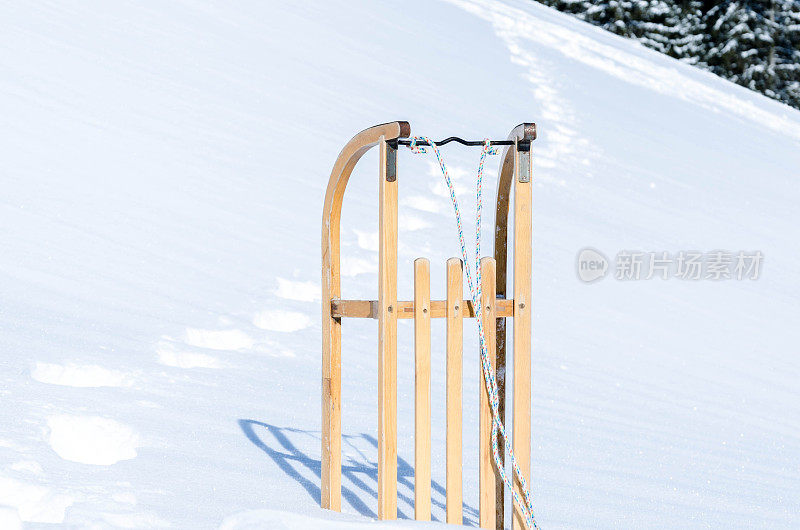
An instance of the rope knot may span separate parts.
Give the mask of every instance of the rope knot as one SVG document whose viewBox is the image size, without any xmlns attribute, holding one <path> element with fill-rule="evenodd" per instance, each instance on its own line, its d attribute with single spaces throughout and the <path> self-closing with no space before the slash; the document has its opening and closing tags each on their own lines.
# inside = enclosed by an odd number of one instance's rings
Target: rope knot
<svg viewBox="0 0 800 530">
<path fill-rule="evenodd" d="M 413 154 L 422 154 L 427 153 L 427 149 L 425 147 L 417 146 L 417 141 L 427 141 L 427 137 L 421 137 L 413 136 L 411 140 L 409 147 Z"/>
</svg>

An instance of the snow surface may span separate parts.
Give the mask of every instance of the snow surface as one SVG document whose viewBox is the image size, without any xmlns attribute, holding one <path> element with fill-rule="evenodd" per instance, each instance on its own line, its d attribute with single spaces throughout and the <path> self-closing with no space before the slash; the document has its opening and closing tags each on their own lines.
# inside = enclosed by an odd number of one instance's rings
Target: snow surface
<svg viewBox="0 0 800 530">
<path fill-rule="evenodd" d="M 376 327 L 373 321 L 347 321 L 344 332 L 344 515 L 319 510 L 320 430 L 319 224 L 327 175 L 343 143 L 363 127 L 396 119 L 409 120 L 416 135 L 502 138 L 521 121 L 537 121 L 541 134 L 534 147 L 533 487 L 537 519 L 543 528 L 638 527 L 800 527 L 799 246 L 797 242 L 800 153 L 800 112 L 531 2 L 456 0 L 439 2 L 123 2 L 7 3 L 0 18 L 0 226 L 3 253 L 0 257 L 0 526 L 235 528 L 417 528 L 411 523 L 376 523 Z M 658 281 L 580 283 L 575 274 L 575 255 L 588 245 L 613 256 L 618 250 L 762 250 L 766 261 L 759 281 L 700 282 Z M 459 253 L 446 192 L 433 159 L 400 152 L 400 297 L 410 299 L 413 258 L 431 257 L 434 297 L 444 294 L 444 260 Z M 344 296 L 370 299 L 376 294 L 376 153 L 360 163 L 347 191 L 342 231 Z M 401 322 L 399 368 L 399 516 L 413 517 L 413 364 L 410 322 Z M 465 340 L 465 523 L 476 523 L 478 365 L 474 340 Z M 442 522 L 444 501 L 443 328 L 434 323 L 433 516 Z M 468 217 L 478 151 L 449 146 L 446 151 Z"/>
</svg>

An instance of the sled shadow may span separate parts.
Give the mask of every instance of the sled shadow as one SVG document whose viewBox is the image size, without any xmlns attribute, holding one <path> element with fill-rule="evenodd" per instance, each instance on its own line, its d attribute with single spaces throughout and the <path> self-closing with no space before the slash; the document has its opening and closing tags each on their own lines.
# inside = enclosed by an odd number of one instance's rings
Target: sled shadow
<svg viewBox="0 0 800 530">
<path fill-rule="evenodd" d="M 309 436 L 319 443 L 320 433 L 312 431 L 276 426 L 249 419 L 239 419 L 238 423 L 246 437 L 257 447 L 266 453 L 284 473 L 299 483 L 308 493 L 316 503 L 320 502 L 321 493 L 319 483 L 321 472 L 321 460 L 313 458 L 299 449 L 290 438 L 301 436 Z M 368 458 L 356 442 L 365 441 L 377 449 L 377 441 L 375 437 L 364 432 L 359 435 L 342 435 L 343 444 L 358 455 L 358 461 L 350 457 L 347 462 L 342 462 L 342 497 L 360 514 L 374 518 L 378 515 L 362 499 L 364 494 L 377 501 L 377 465 Z M 403 503 L 413 508 L 413 486 L 414 468 L 405 460 L 398 456 L 398 504 Z M 445 488 L 433 480 L 431 486 L 433 492 L 432 505 L 437 506 L 444 510 Z M 478 513 L 476 509 L 464 503 L 463 508 L 466 523 L 468 518 L 477 517 Z M 318 479 L 313 481 L 304 476 L 303 471 L 310 472 Z M 410 517 L 398 507 L 398 518 L 410 518 Z"/>
</svg>

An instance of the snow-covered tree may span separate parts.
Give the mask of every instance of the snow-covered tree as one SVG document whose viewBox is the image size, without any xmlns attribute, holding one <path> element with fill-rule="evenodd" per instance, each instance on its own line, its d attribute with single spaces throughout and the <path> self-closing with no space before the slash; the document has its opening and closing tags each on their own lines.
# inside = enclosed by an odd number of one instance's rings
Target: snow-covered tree
<svg viewBox="0 0 800 530">
<path fill-rule="evenodd" d="M 704 61 L 712 72 L 755 90 L 765 92 L 774 88 L 775 35 L 776 31 L 775 14 L 772 1 L 736 0 L 728 0 L 711 8 L 706 15 L 708 34 L 710 45 L 705 53 Z"/>
<path fill-rule="evenodd" d="M 694 64 L 702 54 L 701 49 L 703 40 L 702 2 L 691 0 L 680 2 L 661 0 L 613 0 L 601 2 L 594 2 L 583 0 L 544 0 L 543 3 L 617 34 L 638 40 L 647 46 L 669 55 Z"/>
<path fill-rule="evenodd" d="M 796 107 L 800 107 L 800 2 L 793 0 L 742 1 L 726 1 L 710 9 L 707 15 L 710 41 L 714 44 L 708 47 L 705 60 L 712 72 Z"/>
<path fill-rule="evenodd" d="M 673 37 L 669 43 L 669 48 L 665 53 L 690 64 L 705 66 L 703 59 L 706 46 L 705 32 L 706 24 L 704 19 L 703 2 L 694 0 L 673 3 L 679 9 L 673 9 L 667 21 L 670 27 L 674 28 Z"/>
<path fill-rule="evenodd" d="M 800 109 L 800 0 L 727 0 L 720 2 L 693 0 L 676 1 L 664 0 L 612 0 L 597 2 L 582 0 L 542 0 L 543 3 L 622 36 L 635 39 L 644 45 L 688 63 L 708 69 L 718 75 L 796 107 Z"/>
<path fill-rule="evenodd" d="M 775 81 L 775 95 L 770 97 L 775 97 L 795 107 L 800 109 L 800 1 L 794 0 L 782 0 L 776 2 L 775 15 L 775 21 L 778 32 L 775 41 L 773 69 Z"/>
</svg>

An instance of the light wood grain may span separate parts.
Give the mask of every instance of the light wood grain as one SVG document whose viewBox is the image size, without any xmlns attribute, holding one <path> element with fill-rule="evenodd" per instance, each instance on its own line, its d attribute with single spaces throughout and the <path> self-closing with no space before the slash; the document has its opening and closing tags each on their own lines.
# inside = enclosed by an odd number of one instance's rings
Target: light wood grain
<svg viewBox="0 0 800 530">
<path fill-rule="evenodd" d="M 482 369 L 480 375 L 480 413 L 479 427 L 480 431 L 479 448 L 479 523 L 481 528 L 502 528 L 503 514 L 501 501 L 498 505 L 498 493 L 502 497 L 503 487 L 499 480 L 499 476 L 495 465 L 491 448 L 492 411 Z M 496 322 L 495 259 L 490 257 L 485 257 L 481 259 L 482 311 L 482 322 L 486 347 L 492 367 L 496 370 L 496 344 L 495 340 Z"/>
<path fill-rule="evenodd" d="M 446 523 L 461 525 L 463 521 L 462 506 L 463 502 L 462 483 L 462 386 L 463 316 L 463 270 L 462 261 L 456 257 L 447 260 L 446 277 L 447 292 L 446 297 L 446 448 Z"/>
<path fill-rule="evenodd" d="M 514 295 L 515 302 L 514 327 L 514 366 L 513 375 L 514 385 L 513 408 L 513 449 L 518 464 L 526 481 L 530 486 L 531 446 L 531 352 L 532 251 L 531 247 L 532 229 L 532 197 L 531 182 L 520 182 L 519 173 L 525 169 L 531 175 L 531 156 L 528 152 L 518 152 L 515 170 L 514 187 Z M 513 521 L 513 529 L 521 530 L 525 528 L 524 519 L 519 510 L 515 507 Z M 522 493 L 518 483 L 514 483 L 521 497 Z"/>
<path fill-rule="evenodd" d="M 519 452 L 523 453 L 524 473 L 529 484 L 530 470 L 530 286 L 528 282 L 527 300 L 523 302 L 523 311 L 517 311 L 517 275 L 515 272 L 514 301 L 514 321 L 515 395 L 513 399 L 513 446 L 519 460 Z M 519 143 L 503 149 L 497 188 L 497 198 L 495 212 L 495 236 L 494 255 L 496 259 L 497 294 L 499 298 L 510 298 L 507 290 L 508 264 L 509 209 L 512 192 L 516 195 L 518 191 L 520 168 L 520 156 Z M 530 229 L 531 199 L 530 194 L 517 198 L 515 195 L 515 225 L 520 207 L 527 203 L 528 227 L 520 232 L 515 231 L 513 243 L 514 247 L 515 263 L 519 260 L 531 262 L 531 233 Z M 505 367 L 507 343 L 506 338 L 506 319 L 497 319 L 497 358 L 498 366 Z M 531 143 L 537 136 L 536 125 L 531 123 L 523 123 L 514 128 L 508 136 L 509 140 L 524 140 Z M 521 318 L 527 318 L 527 342 L 523 336 L 521 342 L 517 341 L 517 321 Z M 498 379 L 498 385 L 501 407 L 505 402 L 505 381 Z M 521 516 L 514 507 L 513 528 L 521 528 Z M 527 375 L 524 364 L 518 373 L 516 369 L 516 358 L 527 358 Z M 517 398 L 522 392 L 527 396 L 527 406 Z M 518 381 L 522 383 L 524 388 L 520 391 L 516 385 Z M 530 164 L 530 151 L 525 156 Z M 529 182 L 526 189 L 530 192 L 531 186 Z M 530 282 L 530 273 L 526 276 Z M 517 437 L 518 429 L 522 433 Z M 526 224 L 522 217 L 522 225 Z M 527 306 L 527 315 L 524 310 Z"/>
<path fill-rule="evenodd" d="M 386 176 L 396 170 L 393 166 L 396 162 L 396 150 L 383 140 L 379 142 L 380 152 L 379 217 L 379 323 L 378 404 L 379 408 L 378 431 L 378 518 L 383 519 L 397 519 L 397 309 L 397 180 L 389 181 Z"/>
<path fill-rule="evenodd" d="M 379 312 L 378 300 L 346 300 L 336 299 L 331 301 L 331 313 L 334 318 L 366 318 L 377 319 Z M 498 298 L 496 304 L 498 318 L 505 317 L 512 317 L 514 312 L 514 301 Z M 430 304 L 430 318 L 447 318 L 447 302 L 443 300 L 432 300 Z M 398 301 L 397 319 L 409 319 L 414 317 L 414 301 Z M 463 318 L 474 318 L 476 314 L 471 300 L 463 300 L 459 307 Z"/>
<path fill-rule="evenodd" d="M 415 501 L 415 520 L 431 521 L 431 405 L 430 401 L 431 355 L 430 283 L 430 262 L 424 258 L 417 258 L 414 263 L 414 329 L 415 351 L 415 481 L 414 485 Z"/>
<path fill-rule="evenodd" d="M 430 481 L 430 318 L 447 318 L 446 431 L 447 523 L 462 524 L 462 369 L 463 319 L 476 317 L 471 301 L 463 300 L 462 262 L 455 258 L 447 261 L 447 300 L 430 301 L 428 260 L 415 261 L 415 300 L 397 301 L 397 206 L 396 149 L 389 140 L 410 136 L 410 128 L 406 122 L 392 122 L 362 131 L 347 144 L 338 157 L 330 177 L 323 210 L 322 243 L 322 417 L 321 506 L 335 510 L 341 510 L 341 318 L 377 318 L 379 330 L 378 389 L 378 518 L 394 520 L 397 516 L 397 319 L 415 318 L 415 518 L 429 520 L 431 500 Z M 495 261 L 483 258 L 483 324 L 490 358 L 496 369 L 502 419 L 504 415 L 505 391 L 506 318 L 514 316 L 514 347 L 513 446 L 519 465 L 530 484 L 531 406 L 531 222 L 532 194 L 530 181 L 520 182 L 521 169 L 531 168 L 530 152 L 515 145 L 504 150 L 499 177 L 495 221 Z M 340 222 L 344 191 L 354 166 L 366 151 L 377 144 L 380 150 L 378 300 L 342 300 L 340 280 Z M 486 528 L 501 528 L 503 521 L 503 489 L 492 458 L 490 440 L 491 420 L 488 396 L 482 383 L 480 419 L 480 525 Z M 512 189 L 514 197 L 514 299 L 508 297 L 509 255 L 509 212 Z M 508 138 L 529 141 L 536 138 L 535 124 L 520 124 Z M 514 508 L 513 527 L 517 529 L 525 528 L 518 510 Z"/>
<path fill-rule="evenodd" d="M 410 128 L 407 122 L 393 122 L 369 128 L 354 136 L 343 148 L 334 164 L 328 183 L 323 207 L 321 243 L 322 271 L 321 286 L 322 296 L 322 410 L 321 463 L 321 507 L 341 511 L 341 320 L 332 316 L 330 300 L 341 298 L 340 267 L 340 225 L 343 196 L 350 176 L 355 165 L 365 153 L 383 139 L 393 139 L 410 135 Z"/>
</svg>

